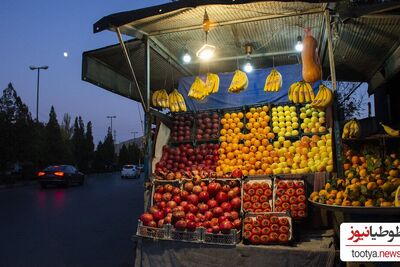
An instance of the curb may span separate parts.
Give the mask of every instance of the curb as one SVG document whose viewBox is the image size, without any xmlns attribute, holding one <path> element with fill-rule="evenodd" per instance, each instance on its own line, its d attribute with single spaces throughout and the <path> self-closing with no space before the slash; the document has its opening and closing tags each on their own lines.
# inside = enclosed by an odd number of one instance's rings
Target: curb
<svg viewBox="0 0 400 267">
<path fill-rule="evenodd" d="M 0 185 L 0 189 L 4 189 L 11 188 L 27 186 L 36 185 L 37 183 L 37 181 L 29 181 L 25 182 L 21 182 L 13 184 L 6 184 Z"/>
</svg>

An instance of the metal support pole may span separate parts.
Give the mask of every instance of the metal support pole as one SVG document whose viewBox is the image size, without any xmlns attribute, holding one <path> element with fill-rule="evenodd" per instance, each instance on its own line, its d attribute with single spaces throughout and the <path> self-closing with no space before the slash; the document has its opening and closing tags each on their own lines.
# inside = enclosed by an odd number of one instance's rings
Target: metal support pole
<svg viewBox="0 0 400 267">
<path fill-rule="evenodd" d="M 146 108 L 146 104 L 142 95 L 142 93 L 135 74 L 129 55 L 121 34 L 120 30 L 117 26 L 116 31 L 117 35 L 124 55 L 129 67 L 133 80 L 134 81 L 140 97 L 143 108 L 145 112 L 148 112 L 148 109 Z"/>
<path fill-rule="evenodd" d="M 340 128 L 338 107 L 337 98 L 337 84 L 334 59 L 332 39 L 330 24 L 330 15 L 328 10 L 325 10 L 325 16 L 326 30 L 328 46 L 328 51 L 330 68 L 332 83 L 332 88 L 334 93 L 333 114 L 333 140 L 335 147 L 334 147 L 336 163 L 336 168 L 338 177 L 343 177 L 343 171 L 342 152 L 341 141 Z"/>
<path fill-rule="evenodd" d="M 40 85 L 39 87 L 40 75 L 40 68 L 37 68 L 37 100 L 36 115 L 36 122 L 39 122 L 38 118 L 39 104 L 39 91 Z"/>
<path fill-rule="evenodd" d="M 145 186 L 150 179 L 152 171 L 152 116 L 149 111 L 150 111 L 150 62 L 150 42 L 148 36 L 144 36 L 145 46 L 145 97 L 146 101 L 145 102 L 146 106 L 145 113 L 145 151 L 144 168 L 145 172 L 144 178 Z M 150 194 L 150 190 L 145 188 L 144 197 L 144 209 L 147 210 L 149 204 Z"/>
</svg>

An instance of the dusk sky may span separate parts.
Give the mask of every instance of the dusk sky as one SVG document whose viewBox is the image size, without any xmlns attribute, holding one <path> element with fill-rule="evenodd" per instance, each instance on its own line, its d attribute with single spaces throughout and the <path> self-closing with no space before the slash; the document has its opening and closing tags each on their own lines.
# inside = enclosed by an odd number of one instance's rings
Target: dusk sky
<svg viewBox="0 0 400 267">
<path fill-rule="evenodd" d="M 82 52 L 98 48 L 118 42 L 116 34 L 109 32 L 93 33 L 92 27 L 95 22 L 102 17 L 117 12 L 131 10 L 161 4 L 167 2 L 154 0 L 140 1 L 124 0 L 102 1 L 89 0 L 85 1 L 73 0 L 63 1 L 41 0 L 1 0 L 0 5 L 0 16 L 3 22 L 3 26 L 0 32 L 1 47 L 0 54 L 0 88 L 2 92 L 10 81 L 19 95 L 28 106 L 34 118 L 36 113 L 36 72 L 29 69 L 30 65 L 42 66 L 48 65 L 49 69 L 41 72 L 40 87 L 39 120 L 47 123 L 50 106 L 54 105 L 60 123 L 64 113 L 69 113 L 73 117 L 81 115 L 85 123 L 91 119 L 94 126 L 94 138 L 96 143 L 104 138 L 110 122 L 106 115 L 116 115 L 117 117 L 113 122 L 113 127 L 117 132 L 117 142 L 124 141 L 133 137 L 132 131 L 139 131 L 138 137 L 142 132 L 139 116 L 137 103 L 128 99 L 111 93 L 81 80 L 81 68 Z M 63 52 L 68 52 L 68 57 L 64 57 Z"/>
</svg>

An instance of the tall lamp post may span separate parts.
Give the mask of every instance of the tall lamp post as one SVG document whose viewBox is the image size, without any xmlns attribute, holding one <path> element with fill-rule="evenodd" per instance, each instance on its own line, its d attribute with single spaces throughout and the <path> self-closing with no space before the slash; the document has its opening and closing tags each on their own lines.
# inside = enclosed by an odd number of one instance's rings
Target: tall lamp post
<svg viewBox="0 0 400 267">
<path fill-rule="evenodd" d="M 111 116 L 107 116 L 108 120 L 109 118 L 111 122 L 111 133 L 113 136 L 113 119 L 117 118 L 116 117 L 115 115 Z M 114 137 L 113 138 L 114 140 Z"/>
<path fill-rule="evenodd" d="M 39 90 L 40 74 L 40 70 L 46 70 L 50 67 L 46 66 L 38 66 L 40 67 L 34 66 L 30 66 L 29 68 L 32 70 L 37 70 L 37 99 L 36 116 L 36 122 L 40 121 L 38 119 L 39 100 Z"/>
</svg>

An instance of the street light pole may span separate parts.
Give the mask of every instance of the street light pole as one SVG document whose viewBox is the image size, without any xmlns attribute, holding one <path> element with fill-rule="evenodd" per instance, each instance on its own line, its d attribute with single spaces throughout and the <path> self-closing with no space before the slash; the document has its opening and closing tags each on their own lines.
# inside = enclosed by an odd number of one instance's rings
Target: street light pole
<svg viewBox="0 0 400 267">
<path fill-rule="evenodd" d="M 112 123 L 114 118 L 115 120 L 116 116 L 114 115 L 112 116 L 107 116 L 108 120 L 109 118 L 111 122 L 111 135 L 113 135 L 113 124 Z"/>
<path fill-rule="evenodd" d="M 41 69 L 46 70 L 48 69 L 48 66 L 41 66 L 39 67 L 33 66 L 28 67 L 32 70 L 37 70 L 37 99 L 36 116 L 36 122 L 40 121 L 38 119 L 39 102 L 39 98 L 40 78 L 40 71 Z"/>
</svg>

